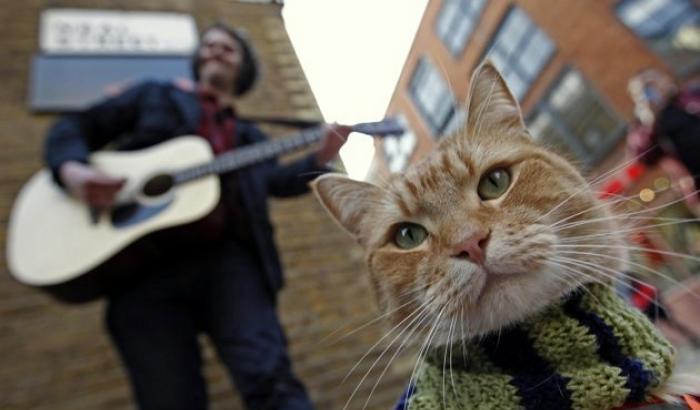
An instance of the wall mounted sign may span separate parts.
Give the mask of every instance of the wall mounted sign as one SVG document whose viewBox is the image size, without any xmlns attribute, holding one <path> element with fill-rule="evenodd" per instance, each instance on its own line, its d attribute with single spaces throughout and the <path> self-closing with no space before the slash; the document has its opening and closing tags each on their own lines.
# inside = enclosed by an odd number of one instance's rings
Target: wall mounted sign
<svg viewBox="0 0 700 410">
<path fill-rule="evenodd" d="M 193 17 L 187 14 L 164 12 L 119 11 L 84 9 L 48 9 L 42 13 L 40 21 L 39 46 L 40 52 L 34 56 L 30 76 L 28 103 L 31 110 L 37 112 L 72 111 L 81 109 L 98 100 L 143 80 L 152 79 L 163 81 L 171 81 L 177 78 L 190 78 L 190 58 L 198 43 L 198 32 Z"/>
<path fill-rule="evenodd" d="M 40 48 L 43 53 L 58 54 L 172 54 L 188 55 L 193 52 L 197 45 L 197 32 L 194 20 L 190 15 L 179 13 L 133 12 L 74 9 L 51 9 L 43 12 L 40 21 Z"/>
</svg>

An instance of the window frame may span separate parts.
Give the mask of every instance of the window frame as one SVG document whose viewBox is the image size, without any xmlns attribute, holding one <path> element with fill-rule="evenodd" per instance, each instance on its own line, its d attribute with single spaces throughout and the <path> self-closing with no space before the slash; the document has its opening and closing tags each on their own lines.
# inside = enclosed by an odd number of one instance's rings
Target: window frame
<svg viewBox="0 0 700 410">
<path fill-rule="evenodd" d="M 493 33 L 486 48 L 481 58 L 482 61 L 488 58 L 496 64 L 495 59 L 491 58 L 492 53 L 497 43 L 499 36 L 503 31 L 506 24 L 513 13 L 519 11 L 528 19 L 530 25 L 526 31 L 526 35 L 522 36 L 513 50 L 526 50 L 523 46 L 528 44 L 528 40 L 539 31 L 550 42 L 551 48 L 545 58 L 541 60 L 542 62 L 537 72 L 527 81 L 523 81 L 525 88 L 519 97 L 513 88 L 509 83 L 511 91 L 518 101 L 522 102 L 526 98 L 530 91 L 533 84 L 554 58 L 558 51 L 556 44 L 552 38 L 540 27 L 535 22 L 523 9 L 517 6 L 513 5 L 505 12 L 496 29 Z M 508 84 L 507 75 L 511 69 L 518 74 L 518 78 L 522 80 L 530 74 L 523 73 L 519 63 L 513 64 L 507 64 L 513 61 L 515 56 L 522 56 L 522 53 L 511 53 L 505 59 L 508 71 L 499 67 L 497 67 Z M 519 57 L 515 57 L 516 63 Z"/>
<path fill-rule="evenodd" d="M 525 118 L 528 129 L 538 115 L 545 113 L 551 117 L 556 131 L 562 138 L 564 143 L 586 169 L 594 166 L 604 159 L 625 135 L 627 127 L 625 120 L 611 105 L 604 96 L 584 74 L 581 70 L 570 64 L 566 64 L 548 86 L 542 97 Z M 605 137 L 604 141 L 596 151 L 589 150 L 579 136 L 575 135 L 564 120 L 559 117 L 560 111 L 552 106 L 550 100 L 565 78 L 571 72 L 576 72 L 584 82 L 584 89 L 595 97 L 596 101 L 607 114 L 617 123 L 617 127 Z"/>
<path fill-rule="evenodd" d="M 623 16 L 622 10 L 632 3 L 640 0 L 618 0 L 612 6 L 616 17 L 621 24 L 633 35 L 643 41 L 646 46 L 656 55 L 672 68 L 677 75 L 684 77 L 692 74 L 700 70 L 700 52 L 696 52 L 697 56 L 695 58 L 689 57 L 691 61 L 685 65 L 682 60 L 686 57 L 683 57 L 680 50 L 677 55 L 672 51 L 667 49 L 668 45 L 669 33 L 676 32 L 682 26 L 681 21 L 690 21 L 691 18 L 684 19 L 680 16 L 687 13 L 678 13 L 675 17 L 668 19 L 671 22 L 675 22 L 675 24 L 663 27 L 663 35 L 651 35 L 647 36 L 643 35 L 644 30 L 641 25 L 637 26 L 628 25 Z M 695 17 L 700 25 L 700 6 L 694 6 L 694 0 L 680 0 L 686 2 L 688 9 L 697 9 Z M 645 18 L 642 25 L 651 20 L 650 18 Z M 693 55 L 692 51 L 687 51 L 688 55 Z M 671 3 L 676 0 L 667 0 Z M 654 20 L 656 24 L 659 20 Z"/>
<path fill-rule="evenodd" d="M 476 0 L 482 3 L 477 6 L 472 6 L 473 0 L 443 0 L 442 4 L 433 24 L 435 33 L 445 47 L 453 57 L 458 57 L 463 53 L 473 34 L 488 3 L 488 0 Z M 446 33 L 454 32 L 454 28 L 459 26 L 461 19 L 468 19 L 471 27 L 464 35 L 456 46 L 445 37 L 441 33 L 442 24 L 446 10 L 452 6 L 456 7 L 459 13 L 447 23 Z"/>
<path fill-rule="evenodd" d="M 411 101 L 413 105 L 418 111 L 420 116 L 435 139 L 439 139 L 449 122 L 454 115 L 456 99 L 450 88 L 449 83 L 433 63 L 429 55 L 423 55 L 417 60 L 408 84 L 408 89 Z M 416 77 L 422 65 L 434 71 L 442 81 L 447 94 L 444 99 L 449 105 L 445 113 L 444 118 L 435 118 L 435 113 L 430 111 L 430 109 L 422 104 L 418 94 L 420 86 L 424 86 L 424 84 L 416 84 Z"/>
</svg>

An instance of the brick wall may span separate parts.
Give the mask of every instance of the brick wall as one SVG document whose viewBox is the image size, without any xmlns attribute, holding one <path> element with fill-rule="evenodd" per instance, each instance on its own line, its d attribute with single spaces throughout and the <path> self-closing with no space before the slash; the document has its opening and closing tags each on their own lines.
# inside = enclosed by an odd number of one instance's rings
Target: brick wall
<svg viewBox="0 0 700 410">
<path fill-rule="evenodd" d="M 0 10 L 0 77 L 4 79 L 0 98 L 0 239 L 0 344 L 0 409 L 133 409 L 124 372 L 103 328 L 103 302 L 77 306 L 61 305 L 40 292 L 20 285 L 9 276 L 4 256 L 5 237 L 11 204 L 22 183 L 40 167 L 39 155 L 44 133 L 54 117 L 29 113 L 26 106 L 30 57 L 38 50 L 38 14 L 47 7 L 82 7 L 128 10 L 160 10 L 193 13 L 201 28 L 217 18 L 248 29 L 265 65 L 264 80 L 252 95 L 243 100 L 240 109 L 243 114 L 301 116 L 319 119 L 320 114 L 284 29 L 278 6 L 242 3 L 226 0 L 164 0 L 147 2 L 136 0 L 27 0 L 20 2 L 4 2 Z M 383 341 L 360 364 L 354 373 L 343 383 L 346 374 L 387 330 L 377 324 L 349 334 L 376 316 L 373 297 L 368 285 L 359 250 L 324 213 L 311 196 L 272 202 L 272 214 L 288 281 L 280 300 L 281 318 L 287 330 L 295 368 L 308 387 L 319 409 L 340 409 L 387 344 Z M 214 352 L 204 339 L 206 361 L 205 369 L 213 409 L 235 409 L 241 406 L 224 370 L 216 361 Z M 373 395 L 368 409 L 387 409 L 397 399 L 412 367 L 412 359 L 401 355 L 388 370 Z M 364 382 L 349 408 L 361 408 L 391 355 L 391 351 L 382 357 Z"/>
</svg>

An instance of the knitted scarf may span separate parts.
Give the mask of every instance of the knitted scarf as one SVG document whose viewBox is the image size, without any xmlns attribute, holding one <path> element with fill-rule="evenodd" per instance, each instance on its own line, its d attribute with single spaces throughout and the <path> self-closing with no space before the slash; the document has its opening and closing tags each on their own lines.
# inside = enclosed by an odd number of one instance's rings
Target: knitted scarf
<svg viewBox="0 0 700 410">
<path fill-rule="evenodd" d="M 433 348 L 422 363 L 416 384 L 410 388 L 408 401 L 412 410 L 443 410 L 452 409 L 507 410 L 519 409 L 534 410 L 597 410 L 612 409 L 628 403 L 644 402 L 653 388 L 658 386 L 670 376 L 674 358 L 674 350 L 646 317 L 617 296 L 608 286 L 593 284 L 580 289 L 563 299 L 561 304 L 551 306 L 527 321 L 474 341 L 458 342 L 450 347 Z"/>
</svg>

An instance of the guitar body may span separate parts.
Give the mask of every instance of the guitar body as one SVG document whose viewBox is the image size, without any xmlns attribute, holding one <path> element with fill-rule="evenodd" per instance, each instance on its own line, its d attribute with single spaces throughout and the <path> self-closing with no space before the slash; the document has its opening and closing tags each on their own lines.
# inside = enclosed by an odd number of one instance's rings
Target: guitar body
<svg viewBox="0 0 700 410">
<path fill-rule="evenodd" d="M 118 204 L 113 210 L 105 212 L 95 218 L 85 204 L 70 196 L 54 183 L 48 170 L 43 170 L 34 175 L 20 192 L 13 206 L 9 225 L 7 255 L 10 270 L 15 278 L 22 283 L 43 288 L 62 300 L 69 302 L 85 302 L 101 296 L 116 284 L 128 280 L 129 273 L 115 265 L 108 269 L 108 265 L 116 259 L 129 259 L 122 253 L 137 244 L 139 239 L 151 233 L 198 220 L 210 213 L 219 202 L 220 188 L 218 176 L 211 175 L 168 188 L 168 177 L 177 171 L 212 160 L 213 155 L 207 142 L 199 137 L 186 135 L 140 151 L 128 152 L 97 152 L 90 157 L 91 164 L 111 175 L 125 177 L 127 181 L 118 198 Z"/>
<path fill-rule="evenodd" d="M 93 300 L 132 280 L 150 267 L 154 259 L 178 251 L 171 246 L 173 242 L 188 250 L 188 244 L 202 245 L 207 240 L 217 241 L 214 224 L 225 229 L 225 208 L 219 205 L 220 187 L 218 175 L 237 170 L 318 142 L 327 131 L 321 126 L 290 137 L 243 146 L 214 157 L 208 142 L 197 136 L 179 137 L 140 151 L 118 152 L 97 152 L 90 157 L 90 164 L 110 175 L 126 178 L 126 185 L 120 190 L 115 208 L 97 215 L 84 204 L 66 193 L 53 182 L 49 170 L 40 171 L 25 184 L 14 203 L 10 219 L 7 244 L 7 259 L 11 274 L 20 282 L 46 290 L 62 301 L 77 303 Z M 357 124 L 352 127 L 354 131 L 374 136 L 403 134 L 404 128 L 396 118 L 389 118 L 379 122 Z"/>
</svg>

